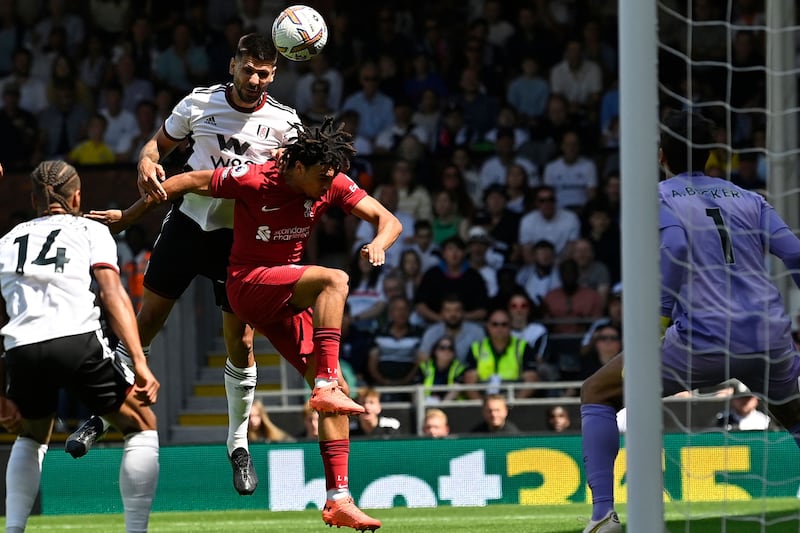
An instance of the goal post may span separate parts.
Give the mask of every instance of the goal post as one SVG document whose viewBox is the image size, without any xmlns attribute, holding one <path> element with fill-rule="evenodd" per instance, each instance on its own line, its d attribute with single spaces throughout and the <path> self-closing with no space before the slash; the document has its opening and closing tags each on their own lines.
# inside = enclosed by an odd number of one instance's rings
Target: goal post
<svg viewBox="0 0 800 533">
<path fill-rule="evenodd" d="M 659 339 L 658 213 L 657 180 L 658 103 L 657 80 L 657 24 L 656 1 L 620 0 L 619 7 L 621 174 L 621 215 L 623 294 L 623 338 L 626 353 L 624 390 L 627 406 L 626 452 L 627 456 L 628 531 L 653 531 L 654 517 L 663 517 L 663 480 L 661 467 L 662 421 Z"/>
</svg>

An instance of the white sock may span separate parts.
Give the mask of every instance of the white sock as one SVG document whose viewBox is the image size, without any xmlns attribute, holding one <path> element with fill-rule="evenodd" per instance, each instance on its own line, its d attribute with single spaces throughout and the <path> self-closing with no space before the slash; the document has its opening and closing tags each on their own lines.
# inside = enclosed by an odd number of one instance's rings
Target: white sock
<svg viewBox="0 0 800 533">
<path fill-rule="evenodd" d="M 239 368 L 233 365 L 231 361 L 227 358 L 224 373 L 224 382 L 227 399 L 229 423 L 227 445 L 229 455 L 237 448 L 241 447 L 249 451 L 247 436 L 250 410 L 252 408 L 257 380 L 257 365 L 245 368 Z"/>
<path fill-rule="evenodd" d="M 24 531 L 25 527 L 36 497 L 39 491 L 43 459 L 47 451 L 48 446 L 26 437 L 18 437 L 13 444 L 6 469 L 6 531 Z"/>
<path fill-rule="evenodd" d="M 119 478 L 120 492 L 124 509 L 126 529 L 126 533 L 143 533 L 147 531 L 150 512 L 157 485 L 159 472 L 159 440 L 157 430 L 147 430 L 141 432 L 133 433 L 126 437 L 120 468 Z"/>
<path fill-rule="evenodd" d="M 331 380 L 324 378 L 315 378 L 315 387 L 324 387 L 331 384 L 339 382 L 336 380 Z"/>
<path fill-rule="evenodd" d="M 350 491 L 346 488 L 342 489 L 341 487 L 336 489 L 331 489 L 326 492 L 326 496 L 327 500 L 336 501 L 350 496 Z"/>
</svg>

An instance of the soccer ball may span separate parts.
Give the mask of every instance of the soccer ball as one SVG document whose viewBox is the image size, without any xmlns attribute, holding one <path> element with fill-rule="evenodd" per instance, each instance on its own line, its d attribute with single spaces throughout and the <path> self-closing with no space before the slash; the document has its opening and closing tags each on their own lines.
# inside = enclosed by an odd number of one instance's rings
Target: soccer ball
<svg viewBox="0 0 800 533">
<path fill-rule="evenodd" d="M 303 5 L 295 5 L 286 8 L 276 18 L 272 27 L 272 39 L 278 51 L 286 58 L 293 61 L 307 61 L 319 53 L 326 44 L 328 36 L 327 26 L 322 16 L 313 8 Z"/>
</svg>

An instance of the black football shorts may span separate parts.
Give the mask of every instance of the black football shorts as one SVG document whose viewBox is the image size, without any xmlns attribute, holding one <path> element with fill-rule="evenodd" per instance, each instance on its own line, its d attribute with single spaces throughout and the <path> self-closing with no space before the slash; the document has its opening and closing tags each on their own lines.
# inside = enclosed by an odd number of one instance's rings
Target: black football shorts
<svg viewBox="0 0 800 533">
<path fill-rule="evenodd" d="M 134 374 L 121 363 L 110 349 L 101 331 L 58 338 L 13 348 L 5 354 L 7 387 L 7 396 L 15 402 L 24 418 L 37 419 L 52 415 L 56 412 L 59 399 L 59 390 L 63 388 L 71 390 L 93 414 L 101 415 L 116 411 L 123 402 L 134 381 Z"/>
<path fill-rule="evenodd" d="M 173 206 L 165 217 L 160 233 L 155 243 L 144 277 L 144 286 L 155 294 L 171 300 L 178 300 L 194 278 L 199 275 L 210 279 L 213 284 L 216 304 L 226 311 L 230 311 L 225 286 L 228 262 L 234 234 L 231 229 L 224 228 L 211 231 L 203 231 L 197 223 Z"/>
</svg>

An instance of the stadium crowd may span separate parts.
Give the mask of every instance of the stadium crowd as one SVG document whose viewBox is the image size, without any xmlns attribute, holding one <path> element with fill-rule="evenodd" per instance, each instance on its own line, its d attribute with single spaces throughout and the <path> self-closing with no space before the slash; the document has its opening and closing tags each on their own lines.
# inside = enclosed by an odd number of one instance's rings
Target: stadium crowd
<svg viewBox="0 0 800 533">
<path fill-rule="evenodd" d="M 490 0 L 372 3 L 319 0 L 306 2 L 324 14 L 330 33 L 324 52 L 305 64 L 281 60 L 270 95 L 295 108 L 306 125 L 318 125 L 331 114 L 354 136 L 358 153 L 348 174 L 400 218 L 405 230 L 379 269 L 358 255 L 362 244 L 372 239 L 372 227 L 338 211 L 328 212 L 309 246 L 307 262 L 346 269 L 351 277 L 341 359 L 356 388 L 393 385 L 475 383 L 490 384 L 483 392 L 430 392 L 430 404 L 463 396 L 495 398 L 503 383 L 583 380 L 621 350 L 619 101 L 615 3 L 580 0 Z M 44 159 L 64 159 L 76 165 L 135 165 L 141 148 L 168 116 L 174 104 L 193 87 L 227 82 L 229 61 L 240 36 L 251 31 L 269 32 L 276 13 L 290 3 L 273 0 L 138 2 L 127 0 L 0 0 L 0 132 L 0 160 L 7 171 L 30 169 Z M 730 14 L 711 0 L 693 0 L 694 19 L 713 22 L 699 31 L 662 17 L 661 38 L 693 59 L 726 59 L 730 47 L 734 70 L 698 66 L 689 85 L 682 59 L 662 49 L 660 59 L 663 93 L 686 96 L 693 104 L 727 99 L 735 109 L 764 107 L 764 71 L 746 68 L 764 65 L 764 32 L 739 30 L 725 35 L 725 24 L 749 25 L 764 23 L 763 1 L 735 0 Z M 764 116 L 733 111 L 731 121 L 718 120 L 717 140 L 734 148 L 714 150 L 706 170 L 752 190 L 764 187 Z M 130 228 L 121 247 L 123 272 L 135 304 L 141 295 L 141 277 L 150 249 L 142 230 Z M 378 413 L 359 422 L 361 433 L 381 429 L 380 398 L 367 395 Z M 520 396 L 575 396 L 576 388 L 520 391 Z M 191 147 L 185 144 L 169 163 L 177 169 Z M 703 109 L 707 116 L 724 118 L 725 107 Z M 683 107 L 681 101 L 664 97 L 662 108 Z"/>
</svg>

